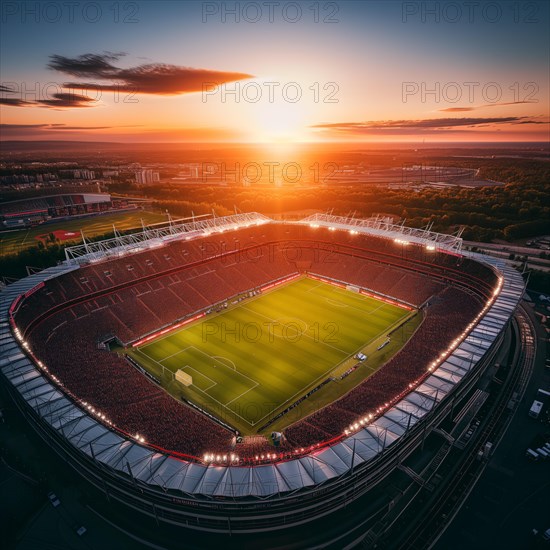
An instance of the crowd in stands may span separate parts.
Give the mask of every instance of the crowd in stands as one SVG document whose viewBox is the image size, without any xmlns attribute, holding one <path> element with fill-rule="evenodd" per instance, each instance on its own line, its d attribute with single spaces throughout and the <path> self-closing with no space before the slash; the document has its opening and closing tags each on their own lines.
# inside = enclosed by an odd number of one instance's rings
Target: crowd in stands
<svg viewBox="0 0 550 550">
<path fill-rule="evenodd" d="M 34 330 L 30 338 L 33 351 L 70 392 L 100 411 L 119 429 L 133 436 L 140 434 L 147 442 L 168 450 L 199 456 L 207 449 L 229 449 L 233 434 L 190 407 L 180 403 L 149 379 L 141 374 L 121 356 L 99 348 L 96 343 L 112 326 L 107 316 L 95 315 L 91 324 L 86 317 L 71 319 L 71 310 L 66 310 L 49 318 Z"/>
<path fill-rule="evenodd" d="M 350 256 L 342 256 L 334 259 L 332 253 L 317 253 L 318 259 L 312 261 L 308 271 L 317 274 L 371 290 L 374 292 L 419 306 L 435 293 L 444 287 L 440 281 L 412 272 L 407 272 L 404 268 L 390 266 L 382 263 L 366 261 Z"/>
<path fill-rule="evenodd" d="M 339 434 L 360 415 L 371 412 L 405 389 L 410 382 L 425 373 L 428 365 L 441 351 L 442 343 L 454 339 L 481 308 L 480 301 L 456 285 L 447 286 L 445 280 L 468 282 L 472 277 L 480 280 L 480 292 L 494 284 L 494 272 L 474 262 L 441 253 L 434 254 L 427 265 L 424 251 L 407 250 L 407 255 L 391 240 L 291 225 L 274 224 L 213 235 L 196 240 L 174 242 L 162 247 L 86 266 L 46 282 L 45 286 L 27 298 L 17 313 L 16 323 L 25 331 L 35 353 L 72 393 L 103 411 L 114 424 L 128 433 L 139 433 L 149 442 L 167 449 L 200 456 L 204 452 L 229 450 L 233 434 L 193 409 L 177 401 L 118 356 L 98 347 L 98 341 L 107 334 L 113 334 L 126 343 L 223 300 L 300 270 L 339 279 L 419 306 L 435 295 L 415 336 L 380 370 L 338 401 L 298 422 L 286 430 L 287 446 L 309 446 Z M 255 443 L 251 452 L 261 452 L 262 445 Z M 265 451 L 273 448 L 266 442 Z M 439 277 L 426 277 L 427 272 Z"/>
<path fill-rule="evenodd" d="M 292 450 L 292 448 L 284 438 L 281 442 L 279 446 L 275 448 L 271 442 L 271 438 L 267 438 L 262 436 L 245 436 L 235 447 L 235 454 L 243 459 L 250 458 L 253 462 L 257 456 L 261 460 L 267 456 L 267 454 L 280 453 L 285 453 Z"/>
<path fill-rule="evenodd" d="M 225 266 L 233 264 L 240 268 L 241 278 L 249 281 L 251 288 L 258 277 L 256 266 L 264 253 L 273 279 L 284 275 L 288 264 L 292 264 L 294 270 L 299 263 L 299 270 L 307 270 L 308 258 L 319 264 L 322 254 L 327 276 L 338 278 L 336 270 L 344 257 L 359 257 L 371 263 L 364 262 L 364 281 L 369 277 L 368 269 L 377 262 L 396 267 L 402 266 L 410 273 L 415 268 L 423 281 L 427 273 L 455 279 L 474 286 L 474 290 L 488 294 L 494 285 L 495 275 L 489 268 L 471 260 L 439 252 L 427 252 L 423 247 L 411 246 L 404 247 L 392 240 L 368 235 L 351 235 L 345 231 L 328 231 L 324 229 L 297 225 L 271 224 L 262 226 L 215 234 L 198 239 L 171 242 L 161 247 L 85 266 L 75 271 L 49 281 L 43 289 L 27 299 L 19 315 L 19 322 L 24 326 L 39 314 L 62 302 L 68 302 L 90 294 L 104 292 L 139 281 L 156 279 L 185 271 L 186 278 L 193 268 L 218 256 Z M 281 253 L 277 259 L 272 254 L 277 248 Z M 282 253 L 285 263 L 278 262 Z M 402 285 L 407 286 L 405 278 Z"/>
</svg>

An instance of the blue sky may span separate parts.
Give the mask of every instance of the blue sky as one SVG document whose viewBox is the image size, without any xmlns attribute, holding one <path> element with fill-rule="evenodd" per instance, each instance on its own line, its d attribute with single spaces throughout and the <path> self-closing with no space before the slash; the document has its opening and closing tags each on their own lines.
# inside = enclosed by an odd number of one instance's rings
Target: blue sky
<svg viewBox="0 0 550 550">
<path fill-rule="evenodd" d="M 183 1 L 145 2 L 78 2 L 72 13 L 65 2 L 41 2 L 39 14 L 33 12 L 37 2 L 4 2 L 1 9 L 0 60 L 2 139 L 44 139 L 44 134 L 84 139 L 113 138 L 135 140 L 219 140 L 240 141 L 344 139 L 408 139 L 415 131 L 434 139 L 543 139 L 548 131 L 550 25 L 549 2 L 400 2 L 396 1 L 290 2 L 280 0 L 271 13 L 265 2 L 205 2 Z M 303 94 L 298 103 L 291 103 L 280 92 L 272 103 L 265 94 L 254 104 L 240 93 L 247 83 L 266 91 L 265 82 L 277 82 L 279 92 L 287 83 L 296 82 Z M 72 65 L 82 66 L 82 56 L 102 56 L 107 52 L 123 54 L 110 59 L 111 75 L 76 72 Z M 133 104 L 118 101 L 104 88 L 116 83 L 129 91 L 128 70 L 134 87 Z M 217 81 L 219 93 L 207 96 L 184 80 L 202 76 L 205 82 Z M 93 90 L 78 88 L 74 102 L 69 99 L 65 84 L 93 83 L 102 93 L 99 101 L 89 101 L 84 96 L 97 98 Z M 172 72 L 151 89 L 140 89 L 145 65 L 149 80 L 156 77 L 160 66 Z M 417 83 L 420 92 L 403 100 L 403 83 Z M 500 99 L 487 102 L 486 86 L 500 89 Z M 238 102 L 220 92 L 240 85 Z M 457 83 L 461 101 L 450 101 L 450 83 Z M 59 70 L 48 68 L 52 56 L 63 57 Z M 38 81 L 42 98 L 22 91 L 33 88 Z M 471 126 L 448 120 L 454 118 L 472 118 Z M 470 99 L 467 82 L 479 83 Z M 230 11 L 234 6 L 241 12 L 239 22 Z M 435 127 L 429 120 L 443 119 L 443 126 Z M 440 86 L 440 94 L 421 94 Z M 334 102 L 323 101 L 331 91 Z M 321 93 L 315 102 L 313 86 Z"/>
</svg>

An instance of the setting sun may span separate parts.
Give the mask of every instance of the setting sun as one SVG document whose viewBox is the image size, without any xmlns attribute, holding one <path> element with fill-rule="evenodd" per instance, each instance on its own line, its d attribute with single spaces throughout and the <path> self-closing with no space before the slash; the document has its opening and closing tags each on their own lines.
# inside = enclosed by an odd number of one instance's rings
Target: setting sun
<svg viewBox="0 0 550 550">
<path fill-rule="evenodd" d="M 261 108 L 256 120 L 257 124 L 257 141 L 262 142 L 289 142 L 300 141 L 306 138 L 306 132 L 304 127 L 305 117 L 301 106 L 284 104 L 279 106 L 270 106 Z"/>
</svg>

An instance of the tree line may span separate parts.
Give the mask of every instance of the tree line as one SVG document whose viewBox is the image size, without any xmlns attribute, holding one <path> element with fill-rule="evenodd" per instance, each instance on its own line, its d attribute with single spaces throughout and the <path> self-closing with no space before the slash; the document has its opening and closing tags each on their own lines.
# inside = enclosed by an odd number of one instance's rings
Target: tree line
<svg viewBox="0 0 550 550">
<path fill-rule="evenodd" d="M 430 224 L 433 230 L 441 232 L 452 232 L 463 226 L 463 238 L 486 243 L 495 240 L 512 240 L 550 234 L 550 163 L 540 160 L 512 159 L 488 159 L 480 169 L 480 177 L 507 182 L 501 185 L 474 188 L 466 187 L 438 189 L 434 188 L 389 189 L 382 186 L 362 184 L 309 187 L 287 186 L 280 187 L 228 187 L 203 184 L 183 185 L 166 184 L 137 190 L 133 185 L 115 184 L 111 190 L 151 199 L 155 208 L 163 212 L 167 210 L 175 217 L 214 213 L 219 216 L 229 215 L 237 209 L 243 212 L 255 211 L 277 217 L 284 213 L 316 210 L 362 218 L 377 214 L 389 215 L 405 221 L 406 225 L 419 228 Z M 39 243 L 36 247 L 27 249 L 19 254 L 0 258 L 0 275 L 18 277 L 25 275 L 25 266 L 46 267 L 64 259 L 63 248 L 59 243 Z M 453 160 L 452 165 L 456 166 L 460 163 Z M 108 238 L 108 234 L 97 238 Z"/>
</svg>

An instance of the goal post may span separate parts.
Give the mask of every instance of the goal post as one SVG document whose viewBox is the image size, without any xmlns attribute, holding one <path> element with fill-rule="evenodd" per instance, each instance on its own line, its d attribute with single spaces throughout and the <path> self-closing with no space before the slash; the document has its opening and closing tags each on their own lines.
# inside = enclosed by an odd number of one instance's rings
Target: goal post
<svg viewBox="0 0 550 550">
<path fill-rule="evenodd" d="M 183 369 L 179 369 L 176 373 L 176 377 L 175 375 L 176 380 L 185 386 L 189 386 L 192 385 L 193 381 L 192 376 L 184 371 Z"/>
</svg>

